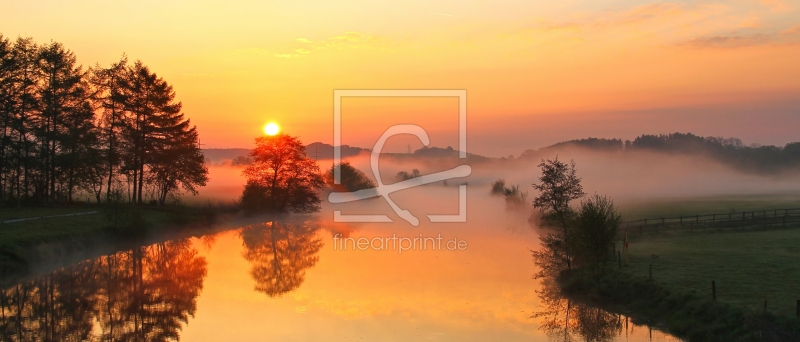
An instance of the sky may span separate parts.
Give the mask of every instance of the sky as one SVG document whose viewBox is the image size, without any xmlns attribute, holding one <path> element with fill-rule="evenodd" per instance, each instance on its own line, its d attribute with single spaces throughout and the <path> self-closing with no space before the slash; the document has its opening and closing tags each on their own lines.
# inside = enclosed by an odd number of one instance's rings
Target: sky
<svg viewBox="0 0 800 342">
<path fill-rule="evenodd" d="M 333 141 L 333 91 L 337 89 L 463 89 L 467 91 L 468 152 L 494 156 L 513 154 L 565 140 L 592 137 L 632 139 L 641 134 L 689 132 L 705 136 L 739 137 L 747 143 L 778 144 L 800 140 L 800 1 L 782 0 L 682 1 L 422 1 L 386 2 L 364 1 L 27 1 L 5 0 L 0 5 L 0 33 L 9 38 L 30 37 L 41 43 L 57 40 L 73 51 L 84 66 L 109 65 L 126 53 L 131 60 L 140 60 L 173 85 L 187 115 L 198 128 L 204 148 L 250 147 L 267 122 L 278 122 L 285 132 L 300 137 L 305 143 Z M 353 98 L 343 101 L 343 143 L 370 148 L 386 127 L 398 123 L 423 125 L 435 146 L 458 146 L 458 102 L 451 98 L 427 99 L 377 99 Z M 391 139 L 387 151 L 402 152 L 422 146 L 414 137 L 399 137 Z"/>
</svg>

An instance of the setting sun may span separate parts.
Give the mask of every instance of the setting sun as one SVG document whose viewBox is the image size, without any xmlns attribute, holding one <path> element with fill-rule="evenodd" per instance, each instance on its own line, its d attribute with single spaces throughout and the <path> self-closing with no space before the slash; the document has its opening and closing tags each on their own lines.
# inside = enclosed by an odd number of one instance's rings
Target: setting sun
<svg viewBox="0 0 800 342">
<path fill-rule="evenodd" d="M 280 128 L 277 124 L 273 123 L 268 123 L 264 128 L 265 133 L 270 136 L 273 136 L 279 133 L 280 129 Z"/>
</svg>

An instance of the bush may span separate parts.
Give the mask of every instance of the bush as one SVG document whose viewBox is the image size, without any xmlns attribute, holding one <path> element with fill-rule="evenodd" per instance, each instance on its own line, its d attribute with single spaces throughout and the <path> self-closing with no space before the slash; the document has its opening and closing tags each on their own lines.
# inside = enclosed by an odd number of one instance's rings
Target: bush
<svg viewBox="0 0 800 342">
<path fill-rule="evenodd" d="M 117 190 L 111 193 L 108 204 L 103 208 L 103 212 L 109 224 L 105 229 L 111 234 L 123 237 L 141 237 L 146 236 L 151 226 L 143 217 L 140 209 L 125 201 L 121 191 Z"/>
<path fill-rule="evenodd" d="M 125 207 L 109 205 L 105 210 L 106 216 L 112 224 L 106 227 L 106 231 L 113 235 L 130 238 L 140 238 L 146 236 L 152 225 L 145 220 L 139 208 L 129 206 Z"/>
<path fill-rule="evenodd" d="M 490 193 L 494 195 L 501 195 L 505 194 L 506 187 L 505 189 L 505 187 L 506 183 L 504 179 L 499 179 L 492 183 Z"/>
<path fill-rule="evenodd" d="M 403 181 L 419 177 L 421 176 L 420 171 L 417 169 L 413 169 L 411 173 L 405 171 L 401 171 L 396 174 L 396 176 L 397 180 L 402 181 Z"/>
<path fill-rule="evenodd" d="M 493 195 L 503 195 L 505 199 L 508 204 L 519 205 L 525 204 L 527 199 L 527 192 L 522 192 L 519 185 L 512 185 L 510 188 L 506 187 L 506 181 L 503 179 L 499 179 L 492 183 L 490 193 Z"/>
<path fill-rule="evenodd" d="M 573 256 L 577 264 L 586 268 L 592 276 L 600 277 L 609 261 L 614 258 L 612 254 L 612 245 L 617 240 L 618 228 L 622 221 L 621 215 L 616 208 L 611 199 L 605 196 L 595 195 L 582 202 L 575 217 L 574 226 L 570 231 L 570 248 L 573 252 Z"/>
<path fill-rule="evenodd" d="M 510 188 L 505 188 L 503 193 L 507 203 L 515 205 L 522 205 L 526 203 L 527 196 L 527 192 L 521 192 L 519 185 L 514 185 Z"/>
<path fill-rule="evenodd" d="M 333 165 L 326 173 L 326 182 L 328 185 L 336 190 L 347 191 L 351 192 L 361 190 L 375 188 L 377 184 L 361 171 L 352 166 L 349 162 L 344 162 L 342 163 Z M 334 172 L 338 169 L 340 172 L 341 180 L 340 184 L 334 184 Z"/>
</svg>

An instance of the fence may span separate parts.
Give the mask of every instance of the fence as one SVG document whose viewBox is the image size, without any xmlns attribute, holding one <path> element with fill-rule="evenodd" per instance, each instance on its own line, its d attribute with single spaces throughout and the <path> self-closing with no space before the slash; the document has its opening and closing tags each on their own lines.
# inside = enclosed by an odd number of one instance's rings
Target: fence
<svg viewBox="0 0 800 342">
<path fill-rule="evenodd" d="M 800 223 L 800 208 L 794 208 L 792 209 L 777 209 L 741 212 L 736 212 L 720 214 L 710 214 L 661 218 L 652 218 L 628 221 L 622 223 L 621 228 L 631 233 L 658 232 L 664 230 L 720 228 L 769 227 L 785 227 L 790 224 L 796 223 Z"/>
</svg>

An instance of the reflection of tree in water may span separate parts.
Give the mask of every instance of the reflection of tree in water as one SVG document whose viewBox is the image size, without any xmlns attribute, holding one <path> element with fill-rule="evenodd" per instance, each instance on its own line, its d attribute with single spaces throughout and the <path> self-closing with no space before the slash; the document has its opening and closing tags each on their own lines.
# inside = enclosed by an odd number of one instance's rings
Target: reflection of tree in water
<svg viewBox="0 0 800 342">
<path fill-rule="evenodd" d="M 90 340 L 113 341 L 158 341 L 177 340 L 182 326 L 196 310 L 196 299 L 199 294 L 206 271 L 206 260 L 200 257 L 187 239 L 166 242 L 106 256 L 55 271 L 49 275 L 20 283 L 16 286 L 0 291 L 0 341 L 75 341 Z"/>
<path fill-rule="evenodd" d="M 272 297 L 280 296 L 299 287 L 304 280 L 305 270 L 315 265 L 318 260 L 317 254 L 323 245 L 323 241 L 316 233 L 320 226 L 312 222 L 300 222 L 296 223 L 273 221 L 247 226 L 240 232 L 245 249 L 242 256 L 251 263 L 251 275 L 256 282 L 255 289 Z"/>
<path fill-rule="evenodd" d="M 611 341 L 622 332 L 622 323 L 619 316 L 608 312 L 602 309 L 573 301 L 563 296 L 557 283 L 552 277 L 543 278 L 542 289 L 537 292 L 541 301 L 542 309 L 533 315 L 544 320 L 539 328 L 545 331 L 551 341 Z"/>
</svg>

